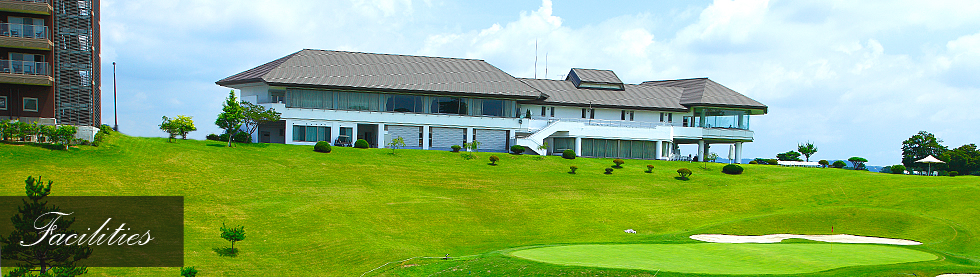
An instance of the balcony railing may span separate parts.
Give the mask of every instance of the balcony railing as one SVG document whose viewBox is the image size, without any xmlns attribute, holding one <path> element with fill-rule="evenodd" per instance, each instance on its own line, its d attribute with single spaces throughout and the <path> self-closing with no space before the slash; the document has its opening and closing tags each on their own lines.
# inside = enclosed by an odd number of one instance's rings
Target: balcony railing
<svg viewBox="0 0 980 277">
<path fill-rule="evenodd" d="M 48 63 L 44 62 L 23 61 L 15 60 L 0 60 L 0 73 L 34 75 L 42 75 L 49 76 L 49 67 Z"/>
<path fill-rule="evenodd" d="M 9 23 L 0 23 L 0 36 L 13 37 L 27 38 L 46 39 L 48 38 L 48 30 L 47 26 L 39 25 L 33 25 Z"/>
</svg>

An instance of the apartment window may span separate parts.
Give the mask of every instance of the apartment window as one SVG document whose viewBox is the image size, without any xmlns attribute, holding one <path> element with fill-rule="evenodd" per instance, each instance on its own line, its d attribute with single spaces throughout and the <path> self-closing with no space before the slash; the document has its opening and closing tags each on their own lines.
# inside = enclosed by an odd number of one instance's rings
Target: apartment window
<svg viewBox="0 0 980 277">
<path fill-rule="evenodd" d="M 540 115 L 543 117 L 545 116 L 547 111 L 547 107 L 543 106 L 541 107 L 541 111 Z"/>
<path fill-rule="evenodd" d="M 550 117 L 554 117 L 555 115 L 555 107 L 550 107 Z"/>
<path fill-rule="evenodd" d="M 587 110 L 588 109 L 582 108 L 581 113 L 581 118 L 584 118 L 582 119 L 586 118 Z"/>
<path fill-rule="evenodd" d="M 660 122 L 665 122 L 665 113 L 661 112 L 660 115 Z"/>
<path fill-rule="evenodd" d="M 386 104 L 387 111 L 404 112 L 422 113 L 423 97 L 415 95 L 389 95 Z"/>
<path fill-rule="evenodd" d="M 672 113 L 667 113 L 668 117 L 668 118 L 667 122 L 670 123 L 672 123 Z"/>
<path fill-rule="evenodd" d="M 0 110 L 7 110 L 7 97 L 5 96 L 0 96 Z"/>
<path fill-rule="evenodd" d="M 23 100 L 23 110 L 26 111 L 37 112 L 38 110 L 38 99 L 36 98 L 32 98 L 24 97 Z"/>
<path fill-rule="evenodd" d="M 467 104 L 464 99 L 460 98 L 439 97 L 432 100 L 430 110 L 431 113 L 452 114 L 456 114 L 463 115 L 467 114 Z"/>
<path fill-rule="evenodd" d="M 621 113 L 621 120 L 627 120 L 628 117 L 630 122 L 634 120 L 634 112 L 632 111 L 622 110 Z"/>
<path fill-rule="evenodd" d="M 329 141 L 330 131 L 330 127 L 318 126 L 307 126 L 293 125 L 293 141 L 303 141 L 312 142 L 325 141 Z"/>
<path fill-rule="evenodd" d="M 594 119 L 595 109 L 589 109 L 589 117 L 590 119 Z"/>
</svg>

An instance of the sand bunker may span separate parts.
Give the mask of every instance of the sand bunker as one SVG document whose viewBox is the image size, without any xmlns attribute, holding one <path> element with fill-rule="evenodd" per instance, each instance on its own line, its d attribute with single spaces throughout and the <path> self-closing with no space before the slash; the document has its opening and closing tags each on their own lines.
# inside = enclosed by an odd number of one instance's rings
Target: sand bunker
<svg viewBox="0 0 980 277">
<path fill-rule="evenodd" d="M 839 243 L 853 243 L 876 244 L 903 245 L 920 245 L 920 242 L 910 240 L 860 236 L 843 234 L 835 235 L 805 235 L 783 234 L 777 234 L 758 236 L 743 236 L 715 234 L 700 234 L 698 235 L 691 235 L 690 238 L 701 241 L 717 243 L 777 243 L 787 239 L 805 239 L 815 241 Z"/>
</svg>

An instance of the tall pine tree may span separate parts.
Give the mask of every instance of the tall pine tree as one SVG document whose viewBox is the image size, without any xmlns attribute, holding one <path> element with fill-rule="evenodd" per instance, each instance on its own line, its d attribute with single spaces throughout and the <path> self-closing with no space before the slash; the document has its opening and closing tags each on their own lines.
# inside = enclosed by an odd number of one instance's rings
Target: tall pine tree
<svg viewBox="0 0 980 277">
<path fill-rule="evenodd" d="M 40 216 L 53 212 L 62 212 L 58 206 L 48 205 L 48 202 L 43 199 L 50 194 L 53 181 L 49 181 L 46 187 L 41 180 L 28 176 L 25 188 L 28 199 L 23 199 L 23 205 L 18 208 L 18 214 L 11 218 L 15 230 L 7 237 L 0 236 L 0 244 L 2 244 L 2 258 L 7 261 L 14 261 L 17 268 L 6 275 L 10 277 L 31 276 L 45 277 L 49 276 L 68 277 L 81 275 L 87 273 L 87 267 L 77 266 L 77 262 L 90 256 L 92 252 L 91 247 L 75 245 L 51 245 L 45 241 L 28 246 L 23 246 L 21 242 L 28 245 L 38 241 L 42 237 L 45 230 L 39 230 L 34 227 L 36 221 Z M 57 223 L 56 233 L 68 235 L 78 233 L 69 229 L 75 220 L 73 216 L 72 218 L 61 218 Z M 47 221 L 38 225 L 44 226 Z M 53 218 L 49 214 L 46 218 Z"/>
</svg>

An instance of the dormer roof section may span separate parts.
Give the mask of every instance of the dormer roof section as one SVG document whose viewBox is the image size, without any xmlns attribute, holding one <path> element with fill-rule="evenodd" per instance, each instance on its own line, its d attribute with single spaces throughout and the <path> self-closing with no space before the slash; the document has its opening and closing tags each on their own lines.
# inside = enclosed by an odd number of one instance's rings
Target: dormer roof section
<svg viewBox="0 0 980 277">
<path fill-rule="evenodd" d="M 576 88 L 600 89 L 613 90 L 624 90 L 625 88 L 623 83 L 613 71 L 609 70 L 584 69 L 578 68 L 572 68 L 566 78 L 566 81 L 571 81 Z"/>
<path fill-rule="evenodd" d="M 754 114 L 766 114 L 768 107 L 763 104 L 711 80 L 707 78 L 695 78 L 693 79 L 670 80 L 656 81 L 648 81 L 640 84 L 646 86 L 655 86 L 683 88 L 684 92 L 680 99 L 680 104 L 689 107 L 699 106 L 739 108 L 752 110 Z"/>
</svg>

